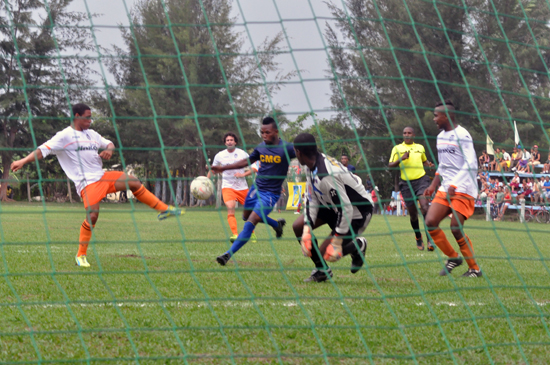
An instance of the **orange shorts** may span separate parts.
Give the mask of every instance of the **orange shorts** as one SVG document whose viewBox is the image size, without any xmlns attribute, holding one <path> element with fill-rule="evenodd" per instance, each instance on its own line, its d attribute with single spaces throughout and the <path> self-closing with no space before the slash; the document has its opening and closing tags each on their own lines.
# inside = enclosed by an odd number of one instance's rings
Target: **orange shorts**
<svg viewBox="0 0 550 365">
<path fill-rule="evenodd" d="M 244 205 L 245 200 L 248 193 L 248 189 L 244 190 L 236 190 L 229 188 L 223 188 L 222 190 L 222 194 L 224 202 L 225 203 L 229 202 L 230 201 L 238 201 L 240 205 Z"/>
<path fill-rule="evenodd" d="M 461 214 L 467 219 L 473 215 L 475 208 L 475 199 L 467 194 L 461 193 L 457 193 L 450 198 L 450 205 L 447 199 L 447 193 L 438 190 L 435 196 L 431 203 L 437 203 L 451 208 Z"/>
<path fill-rule="evenodd" d="M 85 208 L 98 203 L 108 194 L 116 192 L 115 183 L 124 173 L 120 171 L 109 171 L 111 172 L 106 172 L 100 180 L 91 184 L 87 186 L 82 190 L 81 195 Z"/>
</svg>

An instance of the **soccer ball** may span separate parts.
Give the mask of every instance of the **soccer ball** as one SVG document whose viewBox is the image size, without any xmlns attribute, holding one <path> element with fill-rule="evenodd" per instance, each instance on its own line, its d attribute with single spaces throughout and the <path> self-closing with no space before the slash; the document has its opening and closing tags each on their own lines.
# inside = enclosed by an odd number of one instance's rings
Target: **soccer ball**
<svg viewBox="0 0 550 365">
<path fill-rule="evenodd" d="M 211 180 L 204 176 L 199 176 L 192 181 L 191 186 L 191 192 L 196 199 L 201 200 L 206 200 L 211 197 L 214 191 L 214 186 Z"/>
</svg>

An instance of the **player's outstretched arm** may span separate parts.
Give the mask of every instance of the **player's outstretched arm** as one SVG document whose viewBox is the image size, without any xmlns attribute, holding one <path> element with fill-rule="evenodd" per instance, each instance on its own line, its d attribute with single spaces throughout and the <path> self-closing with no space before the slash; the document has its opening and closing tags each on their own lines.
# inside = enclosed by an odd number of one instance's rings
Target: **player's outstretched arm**
<svg viewBox="0 0 550 365">
<path fill-rule="evenodd" d="M 17 161 L 14 161 L 11 165 L 11 169 L 14 173 L 15 172 L 21 169 L 25 164 L 33 162 L 36 160 L 41 160 L 43 157 L 42 153 L 40 149 L 37 149 L 26 157 Z"/>
<path fill-rule="evenodd" d="M 243 173 L 235 173 L 234 177 L 235 176 L 237 178 L 242 178 L 248 176 L 250 176 L 252 173 L 252 169 L 249 169 L 247 170 Z"/>
<path fill-rule="evenodd" d="M 235 163 L 223 166 L 212 166 L 211 171 L 215 173 L 220 173 L 227 170 L 240 169 L 245 167 L 248 166 L 248 159 L 242 159 L 242 160 L 235 162 Z"/>
</svg>

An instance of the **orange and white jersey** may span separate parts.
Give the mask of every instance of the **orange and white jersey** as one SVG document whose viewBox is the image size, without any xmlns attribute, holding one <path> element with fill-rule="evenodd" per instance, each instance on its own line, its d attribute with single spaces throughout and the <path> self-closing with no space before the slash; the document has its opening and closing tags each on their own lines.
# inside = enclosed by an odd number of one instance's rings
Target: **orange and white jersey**
<svg viewBox="0 0 550 365">
<path fill-rule="evenodd" d="M 246 169 L 242 168 L 242 169 L 227 170 L 222 173 L 222 188 L 230 188 L 237 191 L 242 190 L 248 190 L 248 185 L 245 177 L 239 178 L 235 177 L 235 173 L 244 173 Z M 230 152 L 227 149 L 219 152 L 214 158 L 212 165 L 215 166 L 224 166 L 229 165 L 249 157 L 248 153 L 236 147 L 234 151 Z"/>
<path fill-rule="evenodd" d="M 440 191 L 447 192 L 450 186 L 454 186 L 457 193 L 466 194 L 475 198 L 478 194 L 478 188 L 476 179 L 478 168 L 478 162 L 474 148 L 472 137 L 466 129 L 458 125 L 454 130 L 448 131 L 442 131 L 437 138 L 437 145 L 439 165 L 436 173 L 440 176 L 441 182 Z"/>
<path fill-rule="evenodd" d="M 68 177 L 75 183 L 76 189 L 79 195 L 86 186 L 100 180 L 104 174 L 102 167 L 102 160 L 98 153 L 99 148 L 105 148 L 112 142 L 104 138 L 99 134 L 92 130 L 78 131 L 69 126 L 56 134 L 53 138 L 43 144 L 39 147 L 44 157 L 52 154 L 56 155 L 62 168 Z"/>
</svg>

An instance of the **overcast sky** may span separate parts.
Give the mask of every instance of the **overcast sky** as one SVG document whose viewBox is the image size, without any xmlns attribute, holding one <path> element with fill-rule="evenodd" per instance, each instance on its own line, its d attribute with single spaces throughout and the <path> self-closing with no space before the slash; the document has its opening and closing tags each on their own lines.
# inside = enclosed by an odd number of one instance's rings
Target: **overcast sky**
<svg viewBox="0 0 550 365">
<path fill-rule="evenodd" d="M 258 47 L 266 37 L 272 37 L 285 28 L 288 38 L 283 40 L 282 46 L 287 50 L 293 49 L 289 53 L 277 56 L 285 71 L 301 70 L 302 84 L 298 76 L 291 80 L 297 82 L 285 86 L 272 98 L 291 117 L 315 109 L 320 117 L 329 117 L 333 112 L 317 112 L 330 107 L 329 94 L 329 84 L 327 73 L 328 65 L 321 32 L 324 32 L 327 20 L 331 15 L 323 0 L 233 0 L 233 14 L 238 24 L 237 31 L 242 31 L 246 41 L 244 48 L 250 50 L 253 46 Z M 87 11 L 101 15 L 94 19 L 94 31 L 98 44 L 110 48 L 113 44 L 124 46 L 118 25 L 129 26 L 127 10 L 131 10 L 136 0 L 74 0 L 70 10 Z M 110 83 L 114 82 L 111 76 L 107 76 Z M 250 34 L 249 39 L 245 26 L 245 22 Z"/>
</svg>

